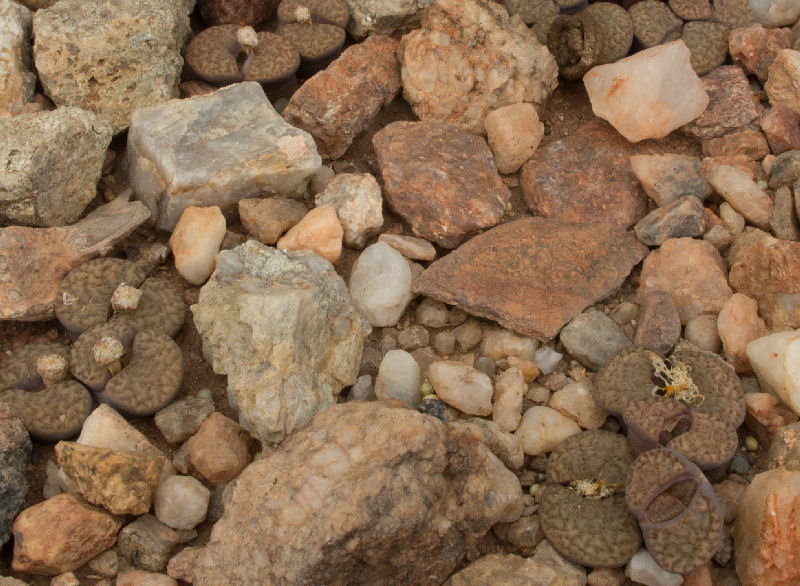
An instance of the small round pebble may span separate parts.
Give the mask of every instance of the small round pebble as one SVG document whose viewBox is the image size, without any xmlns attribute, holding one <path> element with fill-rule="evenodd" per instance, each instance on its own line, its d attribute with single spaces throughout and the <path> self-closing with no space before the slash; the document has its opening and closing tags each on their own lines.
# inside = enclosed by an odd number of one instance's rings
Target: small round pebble
<svg viewBox="0 0 800 586">
<path fill-rule="evenodd" d="M 736 453 L 733 457 L 730 464 L 730 472 L 737 474 L 746 475 L 750 470 L 750 465 L 746 458 L 742 454 Z"/>
<path fill-rule="evenodd" d="M 166 525 L 175 529 L 192 529 L 205 519 L 209 503 L 211 492 L 198 480 L 190 476 L 180 476 L 176 475 L 169 477 L 161 482 L 156 491 L 154 507 L 157 518 Z"/>
</svg>

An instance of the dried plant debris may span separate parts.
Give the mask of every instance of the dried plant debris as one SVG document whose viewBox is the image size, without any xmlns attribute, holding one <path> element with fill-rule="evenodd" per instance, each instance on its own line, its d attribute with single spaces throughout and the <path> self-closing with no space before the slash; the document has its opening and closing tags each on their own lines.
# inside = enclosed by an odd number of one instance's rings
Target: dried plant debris
<svg viewBox="0 0 800 586">
<path fill-rule="evenodd" d="M 306 13 L 312 23 L 331 24 L 343 29 L 345 28 L 349 19 L 349 8 L 343 0 L 283 0 L 277 10 L 279 21 L 282 25 L 298 22 L 306 19 Z"/>
<path fill-rule="evenodd" d="M 20 416 L 32 437 L 44 441 L 55 441 L 73 436 L 79 431 L 92 406 L 91 396 L 81 384 L 74 380 L 67 380 L 69 349 L 64 345 L 53 342 L 31 343 L 11 353 L 0 366 L 0 402 L 7 404 Z"/>
<path fill-rule="evenodd" d="M 129 325 L 124 323 L 107 323 L 88 330 L 73 344 L 71 355 L 72 374 L 97 393 L 99 398 L 118 410 L 134 416 L 150 415 L 169 404 L 178 392 L 183 377 L 183 361 L 180 347 L 166 334 L 148 330 L 137 332 Z"/>
<path fill-rule="evenodd" d="M 147 278 L 139 289 L 128 288 L 125 293 L 129 298 L 133 297 L 137 300 L 133 303 L 121 303 L 112 297 L 112 307 L 115 313 L 110 321 L 126 323 L 136 331 L 150 330 L 163 333 L 171 337 L 176 335 L 184 323 L 186 310 L 182 295 L 179 289 L 164 279 L 154 278 Z"/>
<path fill-rule="evenodd" d="M 559 67 L 559 74 L 567 80 L 578 80 L 597 63 L 602 49 L 602 33 L 598 22 L 584 11 L 579 14 L 559 15 L 552 22 L 548 33 L 547 46 L 550 53 L 554 56 Z"/>
<path fill-rule="evenodd" d="M 682 27 L 684 22 L 674 14 L 667 5 L 659 0 L 644 0 L 632 5 L 628 11 L 632 19 L 635 37 L 646 49 L 679 38 Z"/>
<path fill-rule="evenodd" d="M 115 258 L 98 258 L 86 262 L 70 271 L 63 279 L 56 296 L 55 313 L 59 321 L 66 329 L 71 338 L 76 338 L 82 333 L 93 326 L 105 323 L 111 314 L 111 297 L 117 287 L 123 283 L 138 287 L 146 277 L 145 270 L 141 264 Z"/>
<path fill-rule="evenodd" d="M 592 430 L 568 437 L 551 454 L 547 468 L 547 484 L 541 495 L 539 515 L 543 532 L 555 549 L 564 556 L 577 563 L 594 567 L 615 567 L 623 565 L 638 551 L 641 541 L 635 520 L 628 509 L 624 497 L 624 489 L 629 467 L 633 461 L 633 454 L 625 438 L 616 434 L 600 430 Z"/>
<path fill-rule="evenodd" d="M 740 381 L 732 368 L 715 354 L 699 351 L 680 351 L 673 353 L 669 359 L 664 359 L 653 351 L 642 347 L 631 347 L 615 354 L 597 374 L 595 400 L 601 408 L 617 416 L 622 416 L 626 408 L 634 401 L 652 396 L 663 396 L 677 400 L 689 408 L 716 413 L 736 428 L 744 421 L 745 404 Z"/>
<path fill-rule="evenodd" d="M 623 418 L 628 430 L 628 438 L 634 450 L 639 453 L 660 447 L 666 447 L 681 453 L 704 471 L 725 466 L 732 458 L 738 445 L 736 429 L 723 417 L 715 413 L 689 409 L 679 401 L 664 397 L 649 397 L 634 401 L 624 410 Z"/>
<path fill-rule="evenodd" d="M 648 552 L 662 568 L 670 572 L 686 574 L 708 563 L 721 545 L 723 521 L 720 505 L 709 482 L 700 469 L 682 455 L 672 450 L 662 448 L 645 452 L 638 457 L 630 469 L 625 492 L 628 505 L 638 520 Z"/>
</svg>

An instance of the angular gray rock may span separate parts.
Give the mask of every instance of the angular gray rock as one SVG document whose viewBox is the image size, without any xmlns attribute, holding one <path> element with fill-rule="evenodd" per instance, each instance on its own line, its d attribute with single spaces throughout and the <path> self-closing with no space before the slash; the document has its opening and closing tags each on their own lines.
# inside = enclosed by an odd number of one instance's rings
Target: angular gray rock
<svg viewBox="0 0 800 586">
<path fill-rule="evenodd" d="M 199 586 L 271 584 L 369 584 L 373 586 L 400 584 L 441 584 L 461 560 L 468 549 L 497 522 L 513 522 L 520 517 L 523 501 L 519 481 L 483 444 L 477 432 L 440 422 L 436 418 L 403 408 L 393 408 L 381 402 L 354 401 L 331 407 L 281 445 L 276 452 L 249 465 L 227 492 L 226 511 L 214 527 L 207 547 L 186 549 L 169 561 L 168 574 Z"/>
<path fill-rule="evenodd" d="M 626 337 L 618 325 L 607 315 L 594 309 L 590 309 L 573 318 L 560 332 L 560 340 L 569 354 L 587 367 L 596 370 L 603 366 L 617 352 L 632 345 L 631 341 Z"/>
<path fill-rule="evenodd" d="M 5 112 L 16 113 L 33 98 L 36 82 L 36 77 L 32 70 L 31 32 L 32 16 L 29 10 L 13 0 L 0 0 L 0 73 L 0 113 Z"/>
<path fill-rule="evenodd" d="M 100 178 L 107 147 L 111 140 L 111 129 L 90 112 L 76 107 L 64 107 L 51 111 L 20 115 L 9 119 L 0 119 L 0 136 L 4 137 L 0 145 L 0 216 L 14 224 L 44 227 L 70 224 L 78 220 L 89 202 L 96 196 L 96 184 Z"/>
<path fill-rule="evenodd" d="M 158 229 L 172 230 L 186 207 L 218 205 L 223 212 L 231 211 L 240 199 L 264 195 L 302 195 L 309 179 L 322 165 L 312 136 L 290 125 L 275 111 L 258 82 L 245 82 L 226 87 L 212 93 L 137 110 L 133 114 L 127 142 L 128 178 L 136 196 L 148 206 Z"/>
<path fill-rule="evenodd" d="M 181 50 L 190 31 L 188 15 L 191 9 L 187 2 L 167 0 L 115 0 L 111 2 L 86 2 L 82 0 L 61 0 L 49 8 L 37 11 L 32 22 L 35 41 L 34 60 L 45 92 L 57 106 L 73 105 L 95 112 L 100 120 L 109 124 L 115 135 L 129 126 L 131 113 L 137 108 L 163 102 L 178 97 L 178 85 L 183 64 Z"/>
<path fill-rule="evenodd" d="M 231 403 L 238 408 L 240 424 L 263 443 L 280 442 L 293 431 L 306 424 L 314 415 L 335 403 L 335 395 L 356 381 L 365 337 L 371 330 L 369 324 L 353 307 L 344 282 L 327 261 L 308 250 L 283 252 L 251 240 L 233 249 L 219 253 L 215 272 L 201 290 L 198 303 L 191 306 L 195 324 L 203 339 L 203 353 L 217 374 L 228 374 L 228 392 Z"/>
<path fill-rule="evenodd" d="M 12 525 L 17 515 L 24 507 L 28 489 L 26 474 L 26 469 L 32 446 L 28 433 L 21 418 L 17 417 L 7 405 L 0 403 L 0 546 L 4 545 L 10 538 Z"/>
<path fill-rule="evenodd" d="M 32 228 L 13 226 L 0 229 L 0 319 L 32 321 L 50 319 L 54 317 L 55 296 L 62 279 L 71 269 L 87 260 L 108 253 L 116 243 L 130 234 L 149 217 L 149 210 L 140 202 L 129 202 L 117 199 L 94 210 L 80 221 L 70 226 L 51 228 Z"/>
</svg>

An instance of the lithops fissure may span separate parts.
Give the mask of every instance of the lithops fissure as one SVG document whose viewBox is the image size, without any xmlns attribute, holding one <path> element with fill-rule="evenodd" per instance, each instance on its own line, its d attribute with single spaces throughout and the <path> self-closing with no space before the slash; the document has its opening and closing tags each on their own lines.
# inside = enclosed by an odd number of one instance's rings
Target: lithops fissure
<svg viewBox="0 0 800 586">
<path fill-rule="evenodd" d="M 639 456 L 630 468 L 626 489 L 626 501 L 639 522 L 647 549 L 656 562 L 667 571 L 682 574 L 690 572 L 706 564 L 721 546 L 723 519 L 719 503 L 710 484 L 699 468 L 677 452 L 663 448 L 645 452 Z"/>
<path fill-rule="evenodd" d="M 55 313 L 59 321 L 66 329 L 71 338 L 76 338 L 89 328 L 106 322 L 111 313 L 111 298 L 118 286 L 123 283 L 137 288 L 146 277 L 145 269 L 142 264 L 115 258 L 100 258 L 88 261 L 70 271 L 63 279 L 56 296 Z"/>
<path fill-rule="evenodd" d="M 651 350 L 641 347 L 633 347 L 621 351 L 614 355 L 597 374 L 595 400 L 601 408 L 617 416 L 622 416 L 626 408 L 634 401 L 652 396 L 663 396 L 677 400 L 690 409 L 716 413 L 736 428 L 744 421 L 745 404 L 739 379 L 733 370 L 720 357 L 701 351 L 681 351 L 673 353 L 667 360 Z"/>
<path fill-rule="evenodd" d="M 541 495 L 539 516 L 543 532 L 555 549 L 564 556 L 577 563 L 594 567 L 617 567 L 626 564 L 640 547 L 641 540 L 635 520 L 625 504 L 624 489 L 629 467 L 633 460 L 633 454 L 624 437 L 601 430 L 592 430 L 568 437 L 551 453 L 547 469 L 547 484 Z"/>
<path fill-rule="evenodd" d="M 135 304 L 123 306 L 116 304 L 114 315 L 110 321 L 125 323 L 137 331 L 149 330 L 159 332 L 174 337 L 183 325 L 185 318 L 185 305 L 181 292 L 166 280 L 157 278 L 147 278 L 138 291 L 138 298 Z M 112 307 L 115 305 L 112 298 Z"/>
<path fill-rule="evenodd" d="M 7 404 L 20 416 L 32 437 L 44 441 L 55 441 L 73 436 L 79 431 L 92 406 L 91 396 L 81 384 L 74 380 L 66 380 L 69 374 L 68 365 L 69 348 L 53 341 L 29 344 L 11 353 L 0 366 L 0 402 Z"/>
</svg>

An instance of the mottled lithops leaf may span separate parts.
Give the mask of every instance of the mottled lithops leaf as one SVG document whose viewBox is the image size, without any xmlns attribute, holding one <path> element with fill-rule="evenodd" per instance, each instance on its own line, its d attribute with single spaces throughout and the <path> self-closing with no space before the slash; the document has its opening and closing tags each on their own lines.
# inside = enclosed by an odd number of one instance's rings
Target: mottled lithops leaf
<svg viewBox="0 0 800 586">
<path fill-rule="evenodd" d="M 746 408 L 740 380 L 733 369 L 718 356 L 710 353 L 697 351 L 677 351 L 670 357 L 674 361 L 681 361 L 690 367 L 690 375 L 704 398 L 698 409 L 717 413 L 738 429 L 744 420 Z"/>
<path fill-rule="evenodd" d="M 100 397 L 116 409 L 135 416 L 143 416 L 150 415 L 169 404 L 176 395 L 181 383 L 183 374 L 183 365 L 182 354 L 177 344 L 167 335 L 151 331 L 143 331 L 136 334 L 127 362 L 119 372 L 111 377 Z"/>
<path fill-rule="evenodd" d="M 98 359 L 98 351 L 101 345 L 110 341 L 119 341 L 124 351 L 128 350 L 132 344 L 135 331 L 129 326 L 123 323 L 104 323 L 93 327 L 87 330 L 74 342 L 70 351 L 70 369 L 74 377 L 81 381 L 92 390 L 98 392 L 103 390 L 114 372 L 120 370 L 121 366 L 115 360 L 103 365 Z"/>
<path fill-rule="evenodd" d="M 283 0 L 278 7 L 278 16 L 281 24 L 286 24 L 300 21 L 302 12 L 298 12 L 298 8 L 307 10 L 312 23 L 327 23 L 343 28 L 346 26 L 349 19 L 349 9 L 346 3 L 342 0 Z"/>
<path fill-rule="evenodd" d="M 726 465 L 732 459 L 738 445 L 738 437 L 735 428 L 719 414 L 699 411 L 693 411 L 691 426 L 689 430 L 668 442 L 665 446 L 681 453 L 703 470 L 709 470 Z"/>
<path fill-rule="evenodd" d="M 85 387 L 75 380 L 66 380 L 37 391 L 17 389 L 0 392 L 0 403 L 8 404 L 22 419 L 31 436 L 42 441 L 56 441 L 74 436 L 80 431 L 84 421 L 91 411 L 92 399 Z"/>
<path fill-rule="evenodd" d="M 638 550 L 641 542 L 635 519 L 627 509 L 623 495 L 619 494 L 598 498 L 583 496 L 572 488 L 558 484 L 549 484 L 545 488 L 541 497 L 539 515 L 541 526 L 546 537 L 558 552 L 577 563 L 594 567 L 616 567 L 626 564 Z"/>
<path fill-rule="evenodd" d="M 37 371 L 37 360 L 40 356 L 51 355 L 58 355 L 67 360 L 69 355 L 69 348 L 63 344 L 56 342 L 34 342 L 13 351 L 5 358 L 0 366 L 0 390 L 13 388 L 18 389 L 37 389 L 42 388 L 43 384 L 42 378 Z"/>
<path fill-rule="evenodd" d="M 589 5 L 584 12 L 584 17 L 590 17 L 599 23 L 602 34 L 602 40 L 600 53 L 598 57 L 598 64 L 604 64 L 616 61 L 626 56 L 633 42 L 633 22 L 627 11 L 618 4 L 610 2 L 596 2 Z"/>
<path fill-rule="evenodd" d="M 652 351 L 642 347 L 632 347 L 623 350 L 614 355 L 598 373 L 596 379 L 596 388 L 593 396 L 597 404 L 603 409 L 614 415 L 621 416 L 628 404 L 635 400 L 652 396 L 654 384 L 653 376 Z"/>
<path fill-rule="evenodd" d="M 149 278 L 144 281 L 141 288 L 142 294 L 135 309 L 117 312 L 111 321 L 126 323 L 137 331 L 149 330 L 163 333 L 171 337 L 175 336 L 182 326 L 185 318 L 185 306 L 181 292 L 167 281 L 163 279 Z"/>
<path fill-rule="evenodd" d="M 699 468 L 680 454 L 672 450 L 660 448 L 640 455 L 631 467 L 626 490 L 626 501 L 638 519 L 648 551 L 660 566 L 670 572 L 686 574 L 708 563 L 721 544 L 722 516 L 719 503 L 710 484 Z"/>
<path fill-rule="evenodd" d="M 624 485 L 634 455 L 623 436 L 602 430 L 590 430 L 569 437 L 554 450 L 548 461 L 547 472 L 548 484 L 543 492 L 540 504 L 540 520 L 544 533 L 553 546 L 564 556 L 578 563 L 595 567 L 613 567 L 625 564 L 639 550 L 640 538 L 635 520 L 628 510 L 623 497 Z"/>
<path fill-rule="evenodd" d="M 138 288 L 146 276 L 144 267 L 140 264 L 116 258 L 100 258 L 88 261 L 69 272 L 64 278 L 56 296 L 55 307 L 56 316 L 72 338 L 76 338 L 90 327 L 105 323 L 111 313 L 111 295 L 122 282 Z"/>
<path fill-rule="evenodd" d="M 632 401 L 623 412 L 623 420 L 628 429 L 627 435 L 631 445 L 638 453 L 664 446 L 676 436 L 686 432 L 692 423 L 689 409 L 677 400 L 661 397 L 652 396 Z"/>
<path fill-rule="evenodd" d="M 589 430 L 569 437 L 560 443 L 552 452 L 547 465 L 547 480 L 552 483 L 567 484 L 575 480 L 598 479 L 619 487 L 618 492 L 622 490 L 634 457 L 629 445 L 623 436 L 602 430 Z"/>
<path fill-rule="evenodd" d="M 558 63 L 560 75 L 569 80 L 576 80 L 580 78 L 592 68 L 598 61 L 602 47 L 602 32 L 600 24 L 590 15 L 584 12 L 576 14 L 561 14 L 552 21 L 548 34 L 547 47 Z"/>
</svg>

